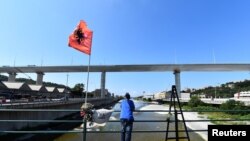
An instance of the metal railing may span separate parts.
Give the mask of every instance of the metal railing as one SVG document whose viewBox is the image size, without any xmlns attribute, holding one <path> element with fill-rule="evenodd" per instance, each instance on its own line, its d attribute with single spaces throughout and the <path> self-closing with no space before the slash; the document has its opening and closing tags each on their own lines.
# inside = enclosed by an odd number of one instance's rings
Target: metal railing
<svg viewBox="0 0 250 141">
<path fill-rule="evenodd" d="M 81 130 L 48 130 L 50 131 L 45 130 L 27 131 L 29 130 L 23 131 L 25 130 L 1 130 L 0 133 L 13 134 L 24 134 L 28 133 L 37 134 L 53 134 L 78 133 L 82 133 L 83 135 L 83 141 L 87 141 L 87 133 L 120 133 L 120 131 L 88 131 L 86 126 L 87 122 L 88 121 L 82 120 L 6 120 L 2 119 L 4 120 L 0 120 L 0 123 L 4 122 L 8 123 L 12 122 L 15 123 L 24 122 L 31 123 L 29 122 L 36 123 L 82 123 L 83 125 L 83 129 Z M 80 110 L 78 109 L 0 109 L 0 112 L 79 112 L 80 115 Z M 206 119 L 202 120 L 185 120 L 185 122 L 213 122 L 218 121 L 222 122 L 223 121 L 227 122 L 236 121 L 245 121 L 250 122 L 250 119 Z M 193 111 L 187 110 L 183 110 L 183 112 L 249 112 L 250 114 L 250 110 L 198 110 Z M 157 133 L 155 132 L 162 133 L 166 133 L 166 130 L 156 130 L 152 131 L 148 130 L 134 130 L 131 132 L 136 133 Z M 169 113 L 169 110 L 137 110 L 133 112 L 164 112 Z M 166 122 L 169 120 L 165 119 L 167 120 L 136 120 L 133 122 Z M 187 130 L 189 132 L 206 132 L 209 130 L 205 129 L 198 129 L 194 130 Z M 168 122 L 176 122 L 176 120 L 179 122 L 184 122 L 177 119 L 173 119 L 175 120 L 171 120 Z M 120 120 L 110 120 L 107 122 L 120 122 Z M 186 130 L 182 130 L 178 130 L 178 132 L 186 132 Z M 167 132 L 176 132 L 176 130 L 170 130 Z M 121 112 L 119 111 L 113 111 L 116 112 Z M 182 137 L 177 138 L 181 139 Z M 173 115 L 173 117 L 177 117 L 175 116 Z M 176 114 L 178 113 L 173 113 Z"/>
</svg>

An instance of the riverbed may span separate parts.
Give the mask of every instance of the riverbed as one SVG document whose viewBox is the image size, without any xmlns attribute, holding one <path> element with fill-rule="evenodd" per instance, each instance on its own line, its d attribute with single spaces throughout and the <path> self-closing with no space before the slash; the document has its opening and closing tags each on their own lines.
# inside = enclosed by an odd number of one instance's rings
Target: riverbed
<svg viewBox="0 0 250 141">
<path fill-rule="evenodd" d="M 166 130 L 166 126 L 167 126 L 166 122 L 135 122 L 134 125 L 133 130 L 135 131 L 142 130 L 157 131 L 162 130 Z M 165 139 L 165 134 L 167 133 L 157 133 L 153 132 L 149 133 L 148 132 L 146 133 L 132 133 L 132 140 L 135 141 L 164 141 Z M 93 133 L 88 133 L 87 136 L 87 141 L 119 141 L 120 139 L 120 134 L 118 133 L 99 133 L 101 134 Z M 165 120 L 166 118 L 167 113 L 163 112 L 135 112 L 134 114 L 135 120 Z M 139 102 L 135 101 L 136 108 L 140 110 L 168 110 L 168 106 L 166 105 L 148 104 L 141 102 Z M 91 129 L 87 129 L 89 130 L 100 131 L 120 131 L 121 126 L 119 122 L 108 122 L 106 125 L 102 126 L 96 126 Z M 54 140 L 55 141 L 82 141 L 83 135 L 82 133 L 77 133 L 73 134 L 65 134 L 61 136 Z M 206 139 L 206 134 L 199 133 L 199 134 L 191 132 L 189 134 L 191 141 L 205 141 Z M 119 113 L 113 113 L 110 119 L 113 120 L 119 120 Z M 199 128 L 196 124 L 196 126 L 191 126 L 191 124 L 186 124 L 192 128 L 190 129 Z M 119 109 L 119 102 L 114 108 L 115 110 Z M 170 130 L 173 130 L 174 125 L 170 123 Z M 82 130 L 80 125 L 79 127 L 78 127 L 73 130 Z M 173 136 L 174 138 L 175 133 L 169 133 L 169 136 Z M 188 116 L 189 118 L 194 115 L 189 114 Z M 186 136 L 184 133 L 180 136 Z"/>
</svg>

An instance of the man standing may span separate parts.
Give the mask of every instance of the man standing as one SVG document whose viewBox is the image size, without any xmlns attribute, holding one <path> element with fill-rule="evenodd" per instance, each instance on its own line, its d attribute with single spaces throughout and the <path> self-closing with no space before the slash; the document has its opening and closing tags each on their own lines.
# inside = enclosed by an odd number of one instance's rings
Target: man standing
<svg viewBox="0 0 250 141">
<path fill-rule="evenodd" d="M 135 106 L 133 101 L 131 100 L 130 99 L 130 94 L 128 93 L 125 94 L 125 98 L 126 99 L 122 100 L 121 105 L 121 110 L 120 117 L 122 129 L 121 130 L 121 141 L 131 141 L 131 134 L 133 126 L 134 117 L 133 116 L 133 111 L 135 110 Z"/>
</svg>

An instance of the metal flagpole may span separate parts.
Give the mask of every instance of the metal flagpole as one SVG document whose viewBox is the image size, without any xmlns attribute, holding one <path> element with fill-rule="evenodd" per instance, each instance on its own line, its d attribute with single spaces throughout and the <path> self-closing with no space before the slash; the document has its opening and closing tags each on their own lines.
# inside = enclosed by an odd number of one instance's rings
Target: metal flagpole
<svg viewBox="0 0 250 141">
<path fill-rule="evenodd" d="M 88 89 L 89 77 L 90 63 L 91 58 L 91 54 L 90 53 L 89 58 L 88 70 L 87 77 L 87 83 L 86 88 L 85 101 L 85 107 L 87 107 L 87 104 L 86 106 L 87 102 L 87 97 Z"/>
<path fill-rule="evenodd" d="M 67 75 L 66 80 L 66 88 L 64 94 L 64 101 L 66 101 L 66 97 L 67 97 L 66 93 L 68 90 L 68 79 L 69 75 L 67 71 L 67 74 L 66 77 Z"/>
<path fill-rule="evenodd" d="M 87 73 L 87 86 L 86 86 L 86 94 L 85 94 L 85 107 L 87 107 L 87 93 L 88 93 L 88 83 L 89 83 L 89 71 L 90 71 L 90 62 L 91 62 L 91 49 L 89 53 L 89 64 L 88 64 L 88 73 Z M 90 49 L 92 45 L 92 38 L 91 39 Z M 92 35 L 93 35 L 93 32 L 92 32 Z M 91 37 L 92 37 L 92 36 Z"/>
</svg>

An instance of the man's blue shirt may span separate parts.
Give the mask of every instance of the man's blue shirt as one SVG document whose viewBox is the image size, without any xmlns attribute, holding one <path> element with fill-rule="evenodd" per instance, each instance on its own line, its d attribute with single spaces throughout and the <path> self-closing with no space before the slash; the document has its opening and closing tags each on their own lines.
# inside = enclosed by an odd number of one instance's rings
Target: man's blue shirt
<svg viewBox="0 0 250 141">
<path fill-rule="evenodd" d="M 126 119 L 131 121 L 131 120 L 133 121 L 134 120 L 133 113 L 133 112 L 135 108 L 134 102 L 131 100 L 125 99 L 123 100 L 122 100 L 121 104 L 121 108 L 120 119 Z"/>
</svg>

